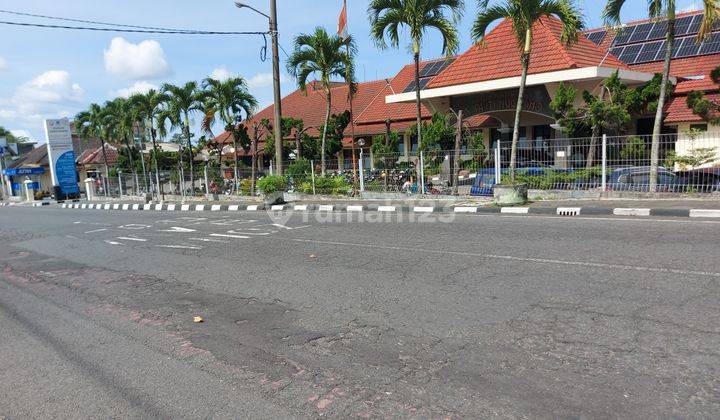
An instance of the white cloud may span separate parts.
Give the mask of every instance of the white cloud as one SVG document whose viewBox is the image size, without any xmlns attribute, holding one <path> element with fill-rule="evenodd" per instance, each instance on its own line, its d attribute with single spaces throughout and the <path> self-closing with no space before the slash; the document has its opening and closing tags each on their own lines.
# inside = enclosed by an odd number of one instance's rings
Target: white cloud
<svg viewBox="0 0 720 420">
<path fill-rule="evenodd" d="M 5 70 L 8 68 L 8 65 L 6 60 L 2 57 L 0 57 L 0 71 Z"/>
<path fill-rule="evenodd" d="M 35 132 L 42 130 L 42 121 L 47 118 L 53 118 L 71 116 L 79 107 L 85 95 L 84 91 L 78 84 L 73 82 L 69 73 L 62 70 L 51 70 L 43 73 L 17 87 L 13 95 L 9 98 L 0 98 L 0 124 L 17 131 L 21 130 Z"/>
<path fill-rule="evenodd" d="M 151 40 L 146 40 L 136 44 L 131 43 L 120 37 L 115 37 L 112 40 L 108 49 L 104 51 L 105 68 L 108 73 L 129 80 L 156 78 L 167 75 L 171 72 L 161 45 L 157 41 Z"/>
<path fill-rule="evenodd" d="M 158 86 L 153 84 L 146 81 L 138 81 L 131 86 L 117 90 L 111 93 L 111 97 L 122 97 L 127 98 L 137 93 L 146 93 L 152 89 L 158 90 Z"/>
<path fill-rule="evenodd" d="M 259 73 L 247 80 L 248 88 L 254 89 L 270 87 L 273 85 L 273 77 L 272 73 Z M 288 81 L 288 77 L 281 73 L 280 78 L 281 83 L 285 83 Z"/>
<path fill-rule="evenodd" d="M 221 81 L 224 81 L 234 76 L 224 65 L 213 70 L 210 75 L 210 78 Z"/>
</svg>

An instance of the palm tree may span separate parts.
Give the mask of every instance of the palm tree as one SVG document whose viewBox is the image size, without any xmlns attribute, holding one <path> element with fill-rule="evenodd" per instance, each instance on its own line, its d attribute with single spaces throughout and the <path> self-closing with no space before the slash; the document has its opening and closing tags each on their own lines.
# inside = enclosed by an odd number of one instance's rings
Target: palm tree
<svg viewBox="0 0 720 420">
<path fill-rule="evenodd" d="M 190 155 L 190 179 L 192 192 L 194 196 L 194 175 L 193 168 L 194 160 L 190 129 L 190 116 L 195 113 L 203 111 L 203 93 L 199 90 L 197 82 L 191 81 L 181 86 L 177 86 L 167 83 L 162 85 L 162 92 L 168 96 L 166 103 L 167 110 L 173 117 L 173 121 L 179 122 L 185 136 Z"/>
<path fill-rule="evenodd" d="M 86 111 L 82 111 L 75 116 L 75 127 L 83 138 L 95 137 L 100 139 L 101 145 L 105 172 L 104 177 L 104 183 L 105 195 L 107 196 L 109 187 L 108 183 L 109 171 L 104 134 L 104 109 L 99 105 L 93 102 Z"/>
<path fill-rule="evenodd" d="M 159 190 L 162 195 L 164 201 L 164 193 L 159 178 L 158 152 L 157 141 L 157 129 L 161 123 L 161 118 L 164 111 L 163 107 L 168 98 L 165 94 L 154 89 L 151 89 L 144 94 L 136 94 L 130 97 L 130 101 L 138 111 L 140 116 L 149 126 L 151 135 L 151 139 L 153 147 L 154 165 L 156 180 Z"/>
<path fill-rule="evenodd" d="M 651 164 L 649 190 L 654 193 L 657 189 L 657 178 L 659 155 L 659 145 L 665 101 L 668 93 L 667 88 L 675 35 L 675 0 L 649 0 L 648 5 L 648 12 L 650 17 L 656 19 L 666 18 L 667 22 L 664 63 L 659 96 L 654 123 L 651 146 Z M 704 8 L 704 16 L 697 37 L 698 41 L 702 40 L 712 32 L 713 23 L 720 17 L 720 5 L 717 0 L 702 0 Z M 603 17 L 607 25 L 619 25 L 621 8 L 625 5 L 626 0 L 608 0 L 603 12 Z"/>
<path fill-rule="evenodd" d="M 441 35 L 443 42 L 442 53 L 449 56 L 455 54 L 459 46 L 458 32 L 456 26 L 462 17 L 464 6 L 464 0 L 372 0 L 368 8 L 368 13 L 370 17 L 371 35 L 377 46 L 383 49 L 387 47 L 386 36 L 394 49 L 399 47 L 400 32 L 405 26 L 410 36 L 415 68 L 415 87 L 417 114 L 417 132 L 418 146 L 421 142 L 421 130 L 422 122 L 421 115 L 420 84 L 420 53 L 424 37 L 428 29 L 436 29 Z M 450 19 L 445 16 L 446 12 L 451 14 Z"/>
<path fill-rule="evenodd" d="M 133 129 L 134 117 L 132 108 L 130 103 L 126 98 L 119 97 L 111 101 L 107 101 L 104 106 L 104 113 L 103 124 L 105 128 L 105 136 L 108 138 L 113 138 L 117 140 L 124 141 L 127 149 L 129 162 L 135 183 L 136 192 L 140 190 L 138 177 L 132 154 L 134 146 L 130 140 L 133 136 Z"/>
<path fill-rule="evenodd" d="M 472 35 L 476 42 L 482 43 L 489 25 L 500 19 L 511 19 L 513 31 L 521 53 L 520 57 L 522 69 L 514 121 L 510 166 L 511 184 L 515 183 L 516 171 L 517 143 L 519 138 L 519 127 L 526 81 L 531 56 L 532 36 L 532 26 L 541 18 L 547 16 L 555 16 L 562 22 L 561 40 L 568 45 L 577 40 L 578 32 L 584 28 L 580 11 L 576 9 L 571 0 L 505 0 L 502 5 L 489 6 L 488 0 L 480 0 L 480 9 L 473 24 Z"/>
<path fill-rule="evenodd" d="M 257 100 L 249 93 L 245 80 L 239 77 L 220 81 L 209 77 L 203 81 L 203 87 L 205 91 L 205 117 L 202 124 L 204 130 L 210 133 L 217 116 L 225 125 L 226 132 L 235 133 L 235 128 L 242 120 L 242 113 L 248 119 L 258 106 Z M 239 193 L 238 182 L 238 167 L 237 136 L 232 134 L 234 157 L 234 176 L 236 193 Z"/>
<path fill-rule="evenodd" d="M 297 81 L 298 86 L 304 93 L 307 87 L 308 79 L 311 75 L 317 76 L 326 96 L 326 113 L 321 142 L 321 173 L 325 175 L 326 163 L 326 145 L 327 127 L 331 111 L 332 98 L 331 91 L 331 78 L 339 78 L 348 83 L 354 83 L 354 72 L 353 59 L 356 49 L 354 41 L 352 37 L 343 38 L 337 35 L 330 36 L 324 28 L 317 27 L 313 34 L 299 34 L 294 41 L 294 50 L 287 62 L 288 70 Z"/>
</svg>

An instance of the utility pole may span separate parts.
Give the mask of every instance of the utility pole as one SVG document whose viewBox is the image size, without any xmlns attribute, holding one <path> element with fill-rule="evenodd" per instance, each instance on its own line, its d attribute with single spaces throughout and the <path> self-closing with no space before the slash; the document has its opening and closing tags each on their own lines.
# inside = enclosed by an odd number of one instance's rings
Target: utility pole
<svg viewBox="0 0 720 420">
<path fill-rule="evenodd" d="M 283 175 L 282 150 L 282 143 L 283 143 L 281 122 L 282 120 L 281 99 L 280 80 L 278 41 L 278 30 L 277 19 L 276 0 L 270 0 L 270 13 L 269 22 L 272 41 L 272 58 L 273 78 L 274 100 L 274 126 L 275 148 L 275 154 L 276 170 L 278 175 Z"/>
</svg>

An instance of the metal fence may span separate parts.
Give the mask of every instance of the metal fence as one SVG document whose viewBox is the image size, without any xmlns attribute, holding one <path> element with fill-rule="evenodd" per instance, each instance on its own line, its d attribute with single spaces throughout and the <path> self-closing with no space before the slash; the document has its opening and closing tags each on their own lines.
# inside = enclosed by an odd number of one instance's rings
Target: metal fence
<svg viewBox="0 0 720 420">
<path fill-rule="evenodd" d="M 356 156 L 354 169 L 353 158 L 326 159 L 324 173 L 319 161 L 288 161 L 283 164 L 288 191 L 306 194 L 350 195 L 357 192 L 368 192 L 406 194 L 479 196 L 492 195 L 493 185 L 499 181 L 506 182 L 510 179 L 511 141 L 496 141 L 490 147 L 473 149 L 447 150 L 436 149 L 419 152 L 376 154 L 367 149 Z M 515 164 L 516 182 L 527 183 L 530 189 L 551 190 L 622 191 L 650 192 L 652 137 L 648 136 L 603 136 L 598 138 L 546 139 L 519 139 Z M 174 199 L 210 194 L 221 196 L 259 194 L 258 179 L 275 173 L 273 165 L 253 171 L 245 166 L 238 167 L 237 176 L 233 167 L 210 165 L 195 168 L 193 181 L 188 171 L 163 171 L 146 175 L 125 173 L 96 183 L 96 196 L 149 196 L 159 199 L 169 196 Z M 720 132 L 661 135 L 658 144 L 657 192 L 710 193 L 720 191 Z"/>
</svg>

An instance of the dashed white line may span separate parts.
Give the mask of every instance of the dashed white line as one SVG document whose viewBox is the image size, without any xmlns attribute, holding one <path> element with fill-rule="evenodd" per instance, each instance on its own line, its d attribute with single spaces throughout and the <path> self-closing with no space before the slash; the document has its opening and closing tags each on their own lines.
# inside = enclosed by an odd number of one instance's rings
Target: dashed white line
<svg viewBox="0 0 720 420">
<path fill-rule="evenodd" d="M 100 228 L 102 229 L 97 229 L 84 232 L 86 233 L 84 234 L 89 234 L 101 232 L 106 231 L 108 230 L 104 228 Z"/>
<path fill-rule="evenodd" d="M 214 233 L 209 236 L 218 237 L 232 238 L 241 239 L 250 239 L 250 237 L 248 236 L 237 235 L 227 234 L 216 234 Z"/>
<path fill-rule="evenodd" d="M 112 245 L 125 245 L 119 242 L 109 240 L 105 240 L 104 242 Z"/>
<path fill-rule="evenodd" d="M 205 242 L 224 243 L 228 243 L 228 241 L 220 240 L 221 239 L 203 238 L 189 238 L 188 240 Z"/>
<path fill-rule="evenodd" d="M 139 242 L 147 242 L 147 239 L 140 238 L 136 237 L 117 237 L 117 239 L 122 240 L 134 241 Z"/>
<path fill-rule="evenodd" d="M 160 230 L 160 232 L 164 232 L 181 233 L 187 233 L 194 232 L 197 230 L 187 228 L 179 227 L 171 227 L 170 229 Z"/>
<path fill-rule="evenodd" d="M 199 250 L 203 247 L 184 245 L 154 245 L 157 247 L 175 249 L 184 249 Z"/>
</svg>

